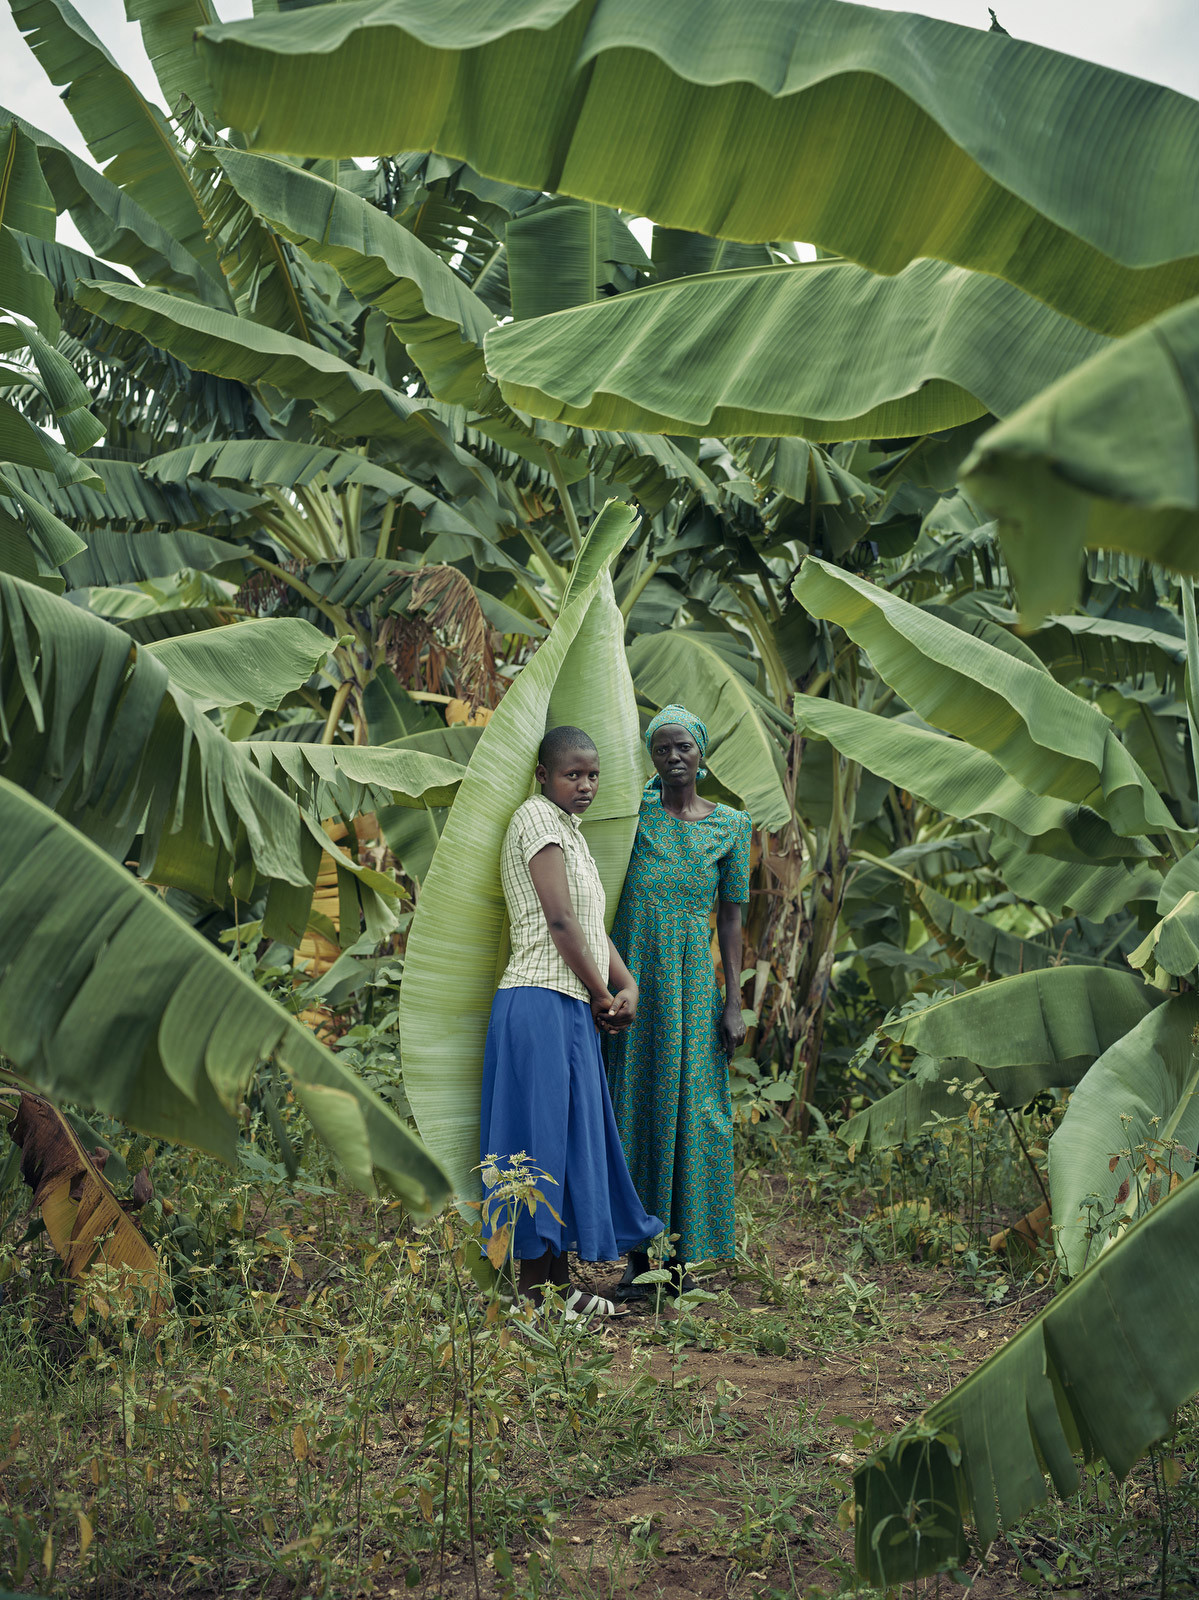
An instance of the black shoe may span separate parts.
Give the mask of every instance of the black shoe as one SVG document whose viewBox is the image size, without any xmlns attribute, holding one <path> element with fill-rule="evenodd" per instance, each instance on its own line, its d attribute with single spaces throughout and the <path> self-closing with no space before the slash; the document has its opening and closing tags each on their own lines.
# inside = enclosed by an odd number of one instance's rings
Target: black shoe
<svg viewBox="0 0 1199 1600">
<path fill-rule="evenodd" d="M 638 1259 L 639 1253 L 630 1253 L 623 1275 L 613 1290 L 611 1297 L 615 1302 L 624 1304 L 644 1301 L 649 1297 L 650 1285 L 635 1283 L 635 1278 L 648 1270 L 648 1258 Z"/>
</svg>

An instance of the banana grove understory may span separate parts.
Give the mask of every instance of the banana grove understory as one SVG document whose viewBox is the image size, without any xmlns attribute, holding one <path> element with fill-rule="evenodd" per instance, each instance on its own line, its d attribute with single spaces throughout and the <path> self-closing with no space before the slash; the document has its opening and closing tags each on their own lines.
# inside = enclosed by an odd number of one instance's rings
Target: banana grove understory
<svg viewBox="0 0 1199 1600">
<path fill-rule="evenodd" d="M 1199 622 L 1199 105 L 1179 93 L 1008 36 L 829 0 L 256 1 L 253 19 L 223 23 L 207 0 L 125 0 L 160 85 L 151 100 L 67 0 L 8 0 L 34 63 L 65 101 L 90 160 L 0 106 L 0 1121 L 0 1587 L 47 1594 L 899 1595 L 957 1581 L 987 1596 L 1191 1594 L 1196 1580 L 1199 1203 Z M 740 990 L 749 1033 L 730 1066 L 738 1144 L 738 1256 L 620 1332 L 513 1327 L 476 1213 L 481 1045 L 505 939 L 498 850 L 547 724 L 579 723 L 597 739 L 603 782 L 584 828 L 615 909 L 646 773 L 640 730 L 680 698 L 709 726 L 706 794 L 748 811 L 755 833 Z"/>
</svg>

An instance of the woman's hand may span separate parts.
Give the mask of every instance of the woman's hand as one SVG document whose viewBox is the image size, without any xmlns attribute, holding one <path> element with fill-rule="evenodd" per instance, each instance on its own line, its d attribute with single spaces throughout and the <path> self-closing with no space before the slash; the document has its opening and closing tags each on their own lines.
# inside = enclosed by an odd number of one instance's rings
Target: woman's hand
<svg viewBox="0 0 1199 1600">
<path fill-rule="evenodd" d="M 606 1031 L 614 1033 L 627 1029 L 632 1023 L 635 1017 L 638 1000 L 638 991 L 635 984 L 631 984 L 618 990 L 613 999 L 612 1009 L 601 1022 Z"/>
<path fill-rule="evenodd" d="M 721 1025 L 721 1033 L 726 1055 L 730 1059 L 746 1038 L 746 1027 L 738 998 L 727 1002 L 724 1009 Z"/>
<path fill-rule="evenodd" d="M 608 1031 L 609 1012 L 615 1003 L 615 999 L 606 988 L 591 993 L 588 1001 L 595 1025 L 602 1030 Z"/>
</svg>

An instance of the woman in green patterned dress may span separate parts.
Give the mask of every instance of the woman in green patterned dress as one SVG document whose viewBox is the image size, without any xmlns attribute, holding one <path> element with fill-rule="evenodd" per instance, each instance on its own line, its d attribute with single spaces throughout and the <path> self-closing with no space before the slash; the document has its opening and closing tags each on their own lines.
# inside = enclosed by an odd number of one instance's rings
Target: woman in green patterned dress
<svg viewBox="0 0 1199 1600">
<path fill-rule="evenodd" d="M 709 736 L 705 725 L 680 705 L 669 705 L 651 721 L 645 738 L 658 776 L 650 780 L 641 803 L 637 833 L 612 935 L 640 989 L 640 1006 L 633 1026 L 608 1040 L 609 1081 L 617 1123 L 633 1181 L 643 1205 L 665 1221 L 667 1233 L 679 1235 L 674 1247 L 675 1278 L 680 1290 L 691 1286 L 683 1271 L 687 1263 L 734 1257 L 735 1247 L 732 1126 L 727 1061 L 745 1036 L 738 985 L 742 948 L 741 904 L 747 900 L 751 825 L 748 815 L 696 795 Z M 624 1300 L 643 1298 L 647 1290 L 632 1280 L 649 1268 L 647 1255 L 633 1251 L 615 1297 Z M 728 997 L 719 996 L 711 954 L 709 917 L 717 899 L 717 929 Z"/>
</svg>

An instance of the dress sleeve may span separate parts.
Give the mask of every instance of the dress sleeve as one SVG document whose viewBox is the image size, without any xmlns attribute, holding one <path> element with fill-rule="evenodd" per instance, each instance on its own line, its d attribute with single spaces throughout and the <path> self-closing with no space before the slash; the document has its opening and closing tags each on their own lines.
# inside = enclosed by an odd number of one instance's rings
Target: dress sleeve
<svg viewBox="0 0 1199 1600">
<path fill-rule="evenodd" d="M 749 815 L 743 812 L 734 812 L 728 849 L 719 861 L 719 898 L 721 902 L 744 903 L 749 900 L 750 848 L 752 825 Z"/>
</svg>

